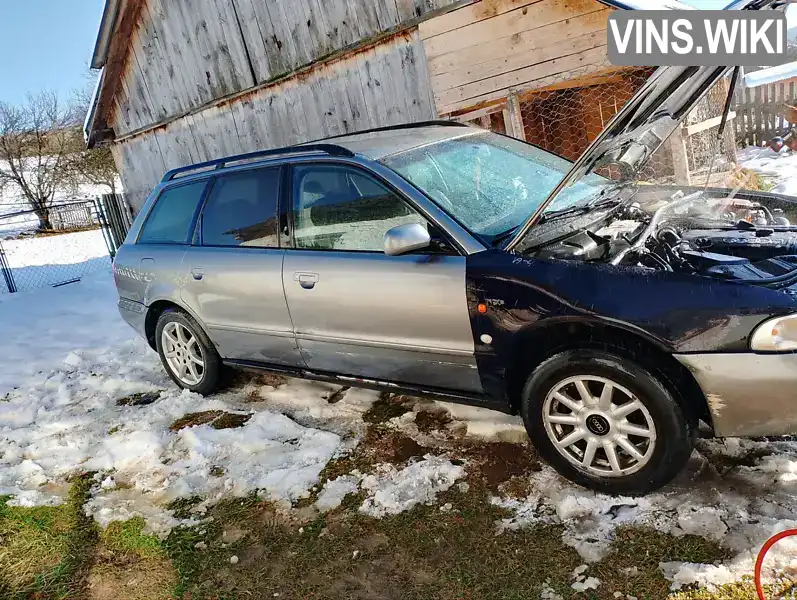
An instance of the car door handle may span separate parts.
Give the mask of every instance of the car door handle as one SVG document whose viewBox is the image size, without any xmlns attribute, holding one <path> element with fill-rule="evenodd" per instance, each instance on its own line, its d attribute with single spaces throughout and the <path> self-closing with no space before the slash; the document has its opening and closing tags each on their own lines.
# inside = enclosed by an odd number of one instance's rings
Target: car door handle
<svg viewBox="0 0 797 600">
<path fill-rule="evenodd" d="M 299 283 L 302 288 L 307 289 L 312 289 L 319 280 L 319 276 L 317 273 L 299 272 L 295 272 L 294 275 L 294 280 Z"/>
<path fill-rule="evenodd" d="M 204 269 L 201 267 L 193 267 L 191 270 L 192 275 L 194 280 L 195 280 L 199 281 L 203 279 L 204 273 Z"/>
</svg>

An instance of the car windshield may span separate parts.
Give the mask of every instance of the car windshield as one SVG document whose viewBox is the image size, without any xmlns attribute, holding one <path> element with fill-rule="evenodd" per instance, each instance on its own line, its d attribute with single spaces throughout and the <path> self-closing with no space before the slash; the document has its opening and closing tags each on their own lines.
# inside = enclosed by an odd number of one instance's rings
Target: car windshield
<svg viewBox="0 0 797 600">
<path fill-rule="evenodd" d="M 501 237 L 520 226 L 545 200 L 572 166 L 571 162 L 547 151 L 511 138 L 489 132 L 476 131 L 385 157 L 382 161 L 418 187 L 472 232 L 489 241 Z M 613 182 L 594 174 L 586 177 L 560 194 L 552 208 L 559 209 L 587 201 Z"/>
</svg>

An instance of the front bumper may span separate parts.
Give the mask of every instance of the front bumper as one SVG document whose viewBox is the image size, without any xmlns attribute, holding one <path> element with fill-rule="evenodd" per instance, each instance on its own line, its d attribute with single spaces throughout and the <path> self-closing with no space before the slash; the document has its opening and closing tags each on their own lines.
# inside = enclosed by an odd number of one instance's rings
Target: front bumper
<svg viewBox="0 0 797 600">
<path fill-rule="evenodd" d="M 674 355 L 677 359 L 691 371 L 707 399 L 715 434 L 719 437 L 743 437 L 797 434 L 797 354 L 763 354 L 743 353 L 739 354 L 704 354 Z"/>
<path fill-rule="evenodd" d="M 147 309 L 145 305 L 125 298 L 120 298 L 118 302 L 118 308 L 123 320 L 133 327 L 137 333 L 146 339 L 146 329 L 145 325 Z"/>
</svg>

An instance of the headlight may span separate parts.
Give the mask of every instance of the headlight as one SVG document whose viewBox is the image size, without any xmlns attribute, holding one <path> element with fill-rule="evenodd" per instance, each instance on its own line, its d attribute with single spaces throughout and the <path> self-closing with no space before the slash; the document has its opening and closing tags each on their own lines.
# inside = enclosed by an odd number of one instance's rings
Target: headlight
<svg viewBox="0 0 797 600">
<path fill-rule="evenodd" d="M 797 350 L 797 314 L 772 319 L 765 322 L 753 331 L 750 343 L 751 349 L 755 351 L 784 352 Z"/>
</svg>

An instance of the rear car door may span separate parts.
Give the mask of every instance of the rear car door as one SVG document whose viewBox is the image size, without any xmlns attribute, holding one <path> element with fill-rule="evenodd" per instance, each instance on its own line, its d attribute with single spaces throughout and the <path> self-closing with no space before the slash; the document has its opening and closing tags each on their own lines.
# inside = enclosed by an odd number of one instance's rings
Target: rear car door
<svg viewBox="0 0 797 600">
<path fill-rule="evenodd" d="M 127 241 L 120 249 L 114 261 L 114 272 L 120 297 L 147 306 L 158 300 L 180 301 L 179 280 L 182 260 L 192 236 L 195 219 L 200 206 L 207 183 L 206 178 L 198 181 L 185 182 L 163 189 L 154 200 L 146 215 L 136 240 Z M 141 308 L 137 312 L 142 315 L 146 312 Z"/>
<path fill-rule="evenodd" d="M 199 315 L 209 335 L 224 358 L 269 363 L 286 366 L 304 366 L 297 347 L 283 289 L 282 270 L 284 251 L 279 248 L 278 201 L 280 190 L 281 168 L 277 166 L 242 170 L 214 177 L 199 219 L 193 243 L 187 250 L 183 262 L 183 275 L 185 282 L 182 292 L 183 301 Z"/>
<path fill-rule="evenodd" d="M 465 293 L 465 257 L 452 250 L 444 251 L 421 250 L 403 256 L 389 256 L 384 253 L 384 235 L 390 228 L 409 223 L 429 224 L 395 189 L 358 166 L 328 163 L 300 163 L 292 166 L 290 191 L 292 248 L 286 251 L 283 273 L 284 286 L 297 340 L 307 365 L 313 370 L 407 384 L 472 392 L 481 392 Z"/>
</svg>

